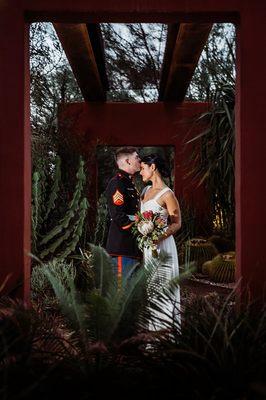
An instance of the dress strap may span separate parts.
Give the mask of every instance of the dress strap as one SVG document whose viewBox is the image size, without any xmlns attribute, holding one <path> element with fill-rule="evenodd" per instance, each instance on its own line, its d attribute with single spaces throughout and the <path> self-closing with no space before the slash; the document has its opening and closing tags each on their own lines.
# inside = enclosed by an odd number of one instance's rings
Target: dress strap
<svg viewBox="0 0 266 400">
<path fill-rule="evenodd" d="M 143 199 L 146 193 L 146 192 L 153 186 L 149 185 L 145 187 L 144 188 L 141 193 L 140 198 Z"/>
<path fill-rule="evenodd" d="M 154 200 L 158 200 L 162 195 L 168 191 L 172 191 L 171 192 L 173 191 L 168 187 L 166 187 L 163 189 L 158 193 L 157 194 L 154 198 Z"/>
</svg>

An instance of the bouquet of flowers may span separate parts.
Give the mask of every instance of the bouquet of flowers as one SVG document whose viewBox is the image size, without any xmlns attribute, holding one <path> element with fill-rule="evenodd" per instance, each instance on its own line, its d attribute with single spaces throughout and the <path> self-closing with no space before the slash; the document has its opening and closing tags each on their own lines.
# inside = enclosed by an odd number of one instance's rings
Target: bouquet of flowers
<svg viewBox="0 0 266 400">
<path fill-rule="evenodd" d="M 146 248 L 151 248 L 153 255 L 157 256 L 157 242 L 160 236 L 162 236 L 165 231 L 166 226 L 166 222 L 161 218 L 160 213 L 155 213 L 150 210 L 143 213 L 139 212 L 135 215 L 135 219 L 134 224 L 132 227 L 133 234 L 137 236 L 137 240 L 138 246 L 142 251 Z"/>
</svg>

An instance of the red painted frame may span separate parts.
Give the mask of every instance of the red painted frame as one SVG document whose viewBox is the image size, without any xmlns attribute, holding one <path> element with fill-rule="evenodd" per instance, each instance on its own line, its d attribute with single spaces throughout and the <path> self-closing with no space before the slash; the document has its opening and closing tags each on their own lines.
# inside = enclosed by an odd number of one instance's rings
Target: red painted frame
<svg viewBox="0 0 266 400">
<path fill-rule="evenodd" d="M 119 0 L 112 2 L 105 0 L 74 0 L 49 0 L 6 0 L 0 4 L 0 47 L 1 51 L 0 72 L 0 85 L 1 89 L 0 108 L 2 115 L 1 121 L 0 166 L 1 207 L 0 208 L 3 237 L 1 241 L 1 265 L 0 276 L 1 282 L 8 273 L 13 273 L 5 289 L 11 290 L 22 277 L 25 300 L 29 295 L 30 260 L 27 253 L 30 249 L 30 211 L 31 189 L 30 148 L 28 47 L 28 23 L 36 21 L 86 22 L 173 22 L 177 20 L 189 22 L 234 22 L 237 26 L 237 93 L 236 116 L 236 221 L 238 276 L 242 278 L 241 287 L 249 289 L 251 297 L 262 301 L 266 277 L 266 271 L 263 251 L 266 222 L 266 191 L 264 165 L 266 145 L 266 121 L 265 117 L 266 101 L 266 81 L 264 77 L 266 66 L 266 33 L 265 29 L 266 15 L 266 4 L 260 0 L 179 0 Z"/>
<path fill-rule="evenodd" d="M 59 110 L 58 123 L 63 135 L 68 135 L 74 151 L 82 154 L 87 161 L 87 165 L 91 173 L 90 180 L 89 201 L 91 208 L 91 222 L 95 221 L 95 210 L 97 199 L 97 183 L 96 146 L 100 144 L 117 146 L 128 145 L 139 147 L 152 145 L 157 146 L 172 145 L 175 150 L 175 192 L 178 199 L 185 199 L 187 204 L 195 210 L 198 222 L 202 227 L 209 223 L 208 216 L 209 204 L 206 193 L 202 187 L 196 189 L 186 177 L 188 171 L 185 166 L 192 150 L 191 146 L 184 146 L 187 141 L 201 132 L 205 126 L 193 123 L 197 117 L 208 110 L 210 104 L 201 102 L 185 102 L 181 104 L 160 102 L 154 103 L 87 103 L 76 103 L 62 104 Z"/>
</svg>

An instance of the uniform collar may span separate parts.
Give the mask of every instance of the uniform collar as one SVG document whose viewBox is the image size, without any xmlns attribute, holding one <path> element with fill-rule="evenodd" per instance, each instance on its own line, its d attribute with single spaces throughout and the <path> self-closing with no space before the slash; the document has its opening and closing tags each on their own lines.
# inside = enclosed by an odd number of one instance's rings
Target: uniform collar
<svg viewBox="0 0 266 400">
<path fill-rule="evenodd" d="M 133 180 L 133 176 L 128 173 L 125 171 L 121 169 L 118 169 L 118 175 L 123 175 L 121 176 L 125 177 L 131 181 Z"/>
</svg>

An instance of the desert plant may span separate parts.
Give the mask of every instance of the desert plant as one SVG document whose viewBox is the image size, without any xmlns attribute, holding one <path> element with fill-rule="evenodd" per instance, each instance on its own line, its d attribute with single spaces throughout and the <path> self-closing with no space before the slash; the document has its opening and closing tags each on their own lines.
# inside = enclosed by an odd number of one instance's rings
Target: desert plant
<svg viewBox="0 0 266 400">
<path fill-rule="evenodd" d="M 37 304 L 44 309 L 53 309 L 58 310 L 58 304 L 52 287 L 50 282 L 47 277 L 46 271 L 51 271 L 62 282 L 66 281 L 67 277 L 71 276 L 73 280 L 75 280 L 77 273 L 76 269 L 72 261 L 67 263 L 63 260 L 54 259 L 46 263 L 40 263 L 34 266 L 32 270 L 31 277 L 31 299 L 37 306 Z"/>
<path fill-rule="evenodd" d="M 112 260 L 105 250 L 98 246 L 90 245 L 90 250 L 82 252 L 81 256 L 77 257 L 83 263 L 76 265 L 74 276 L 70 266 L 64 266 L 62 262 L 55 269 L 53 262 L 42 266 L 42 277 L 46 276 L 45 284 L 41 286 L 41 291 L 46 284 L 53 289 L 55 296 L 63 314 L 69 322 L 71 328 L 78 332 L 82 347 L 85 352 L 89 344 L 103 342 L 107 345 L 113 342 L 129 337 L 140 329 L 147 329 L 147 320 L 150 316 L 146 304 L 148 295 L 150 299 L 160 298 L 161 304 L 165 303 L 169 297 L 173 298 L 172 291 L 174 283 L 168 289 L 168 282 L 165 282 L 164 275 L 166 256 L 162 255 L 157 259 L 151 260 L 144 269 L 137 265 L 133 274 L 122 286 L 118 283 L 117 278 L 113 271 Z M 156 281 L 152 278 L 156 274 Z M 59 271 L 63 266 L 63 271 Z"/>
<path fill-rule="evenodd" d="M 193 261 L 196 263 L 196 267 L 198 272 L 201 272 L 202 264 L 206 261 L 212 259 L 218 252 L 214 245 L 206 239 L 200 238 L 193 238 L 187 241 L 186 240 L 185 246 L 186 258 L 189 262 Z"/>
<path fill-rule="evenodd" d="M 207 260 L 209 261 L 205 261 L 202 265 L 202 268 L 201 269 L 203 274 L 208 275 L 206 276 L 210 276 L 212 264 L 211 265 L 212 261 L 213 260 Z"/>
<path fill-rule="evenodd" d="M 113 345 L 106 346 L 102 341 L 89 343 L 86 354 L 80 346 L 76 333 L 61 320 L 53 316 L 48 319 L 47 314 L 35 309 L 28 309 L 21 302 L 18 308 L 13 301 L 0 301 L 0 337 L 2 346 L 0 363 L 1 395 L 8 400 L 20 397 L 29 399 L 42 398 L 56 398 L 60 392 L 64 397 L 70 394 L 79 399 L 84 399 L 105 394 L 111 390 L 124 397 L 126 392 L 136 396 L 140 390 L 146 395 L 150 394 L 155 397 L 159 393 L 166 390 L 181 399 L 211 399 L 216 400 L 227 399 L 236 400 L 243 398 L 250 400 L 261 400 L 265 397 L 266 345 L 266 310 L 264 306 L 255 313 L 252 304 L 248 304 L 239 311 L 234 308 L 234 291 L 224 300 L 216 294 L 205 296 L 190 296 L 183 305 L 182 329 L 172 332 L 176 340 L 172 340 L 169 334 L 157 332 L 153 334 L 143 332 Z"/>
<path fill-rule="evenodd" d="M 97 205 L 97 211 L 96 226 L 94 238 L 94 243 L 95 245 L 99 245 L 103 247 L 105 243 L 107 235 L 109 220 L 107 205 L 106 197 L 104 193 L 103 192 L 99 199 Z"/>
<path fill-rule="evenodd" d="M 209 274 L 211 278 L 214 282 L 222 282 L 227 283 L 236 281 L 235 280 L 235 275 L 236 263 L 235 254 L 236 253 L 232 252 L 231 253 L 227 253 L 219 254 L 211 260 L 211 262 L 209 266 Z"/>
<path fill-rule="evenodd" d="M 42 259 L 50 259 L 54 257 L 61 258 L 66 258 L 70 253 L 74 251 L 82 234 L 87 213 L 88 203 L 87 198 L 83 194 L 86 177 L 84 170 L 84 161 L 80 158 L 78 171 L 76 175 L 77 181 L 73 196 L 67 207 L 62 207 L 62 197 L 59 195 L 60 189 L 61 166 L 59 157 L 57 157 L 52 180 L 51 189 L 47 199 L 47 194 L 50 177 L 48 177 L 41 171 L 34 171 L 33 176 L 32 213 L 33 241 L 33 253 Z"/>
<path fill-rule="evenodd" d="M 94 278 L 95 286 L 88 291 L 84 290 L 78 290 L 75 284 L 72 274 L 68 271 L 63 281 L 62 275 L 58 275 L 54 271 L 46 269 L 45 274 L 53 289 L 62 311 L 73 329 L 79 333 L 80 344 L 86 352 L 89 343 L 100 341 L 109 341 L 117 327 L 120 312 L 125 302 L 120 300 L 124 297 L 125 301 L 126 294 L 122 291 L 117 292 L 115 276 L 112 272 L 112 268 L 111 259 L 103 249 L 100 249 L 96 246 L 92 246 L 93 259 L 95 279 Z M 88 275 L 83 275 L 84 279 L 88 279 Z"/>
<path fill-rule="evenodd" d="M 223 82 L 217 85 L 216 90 L 213 95 L 212 104 L 209 110 L 198 117 L 196 123 L 203 123 L 207 124 L 207 128 L 198 135 L 187 142 L 189 144 L 199 141 L 199 146 L 195 146 L 194 151 L 191 151 L 191 156 L 188 162 L 188 175 L 196 185 L 206 184 L 210 197 L 212 212 L 212 217 L 214 231 L 234 237 L 234 210 L 235 206 L 234 195 L 234 162 L 235 140 L 234 115 L 235 97 L 235 88 L 234 79 L 230 82 Z"/>
</svg>

